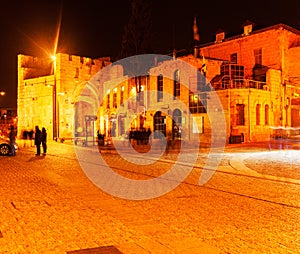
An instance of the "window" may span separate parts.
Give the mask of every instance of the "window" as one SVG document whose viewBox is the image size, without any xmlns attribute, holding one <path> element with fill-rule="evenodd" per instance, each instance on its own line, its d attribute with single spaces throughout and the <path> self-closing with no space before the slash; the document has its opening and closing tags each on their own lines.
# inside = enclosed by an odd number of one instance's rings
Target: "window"
<svg viewBox="0 0 300 254">
<path fill-rule="evenodd" d="M 230 62 L 234 64 L 237 64 L 237 53 L 234 53 L 230 55 Z"/>
<path fill-rule="evenodd" d="M 117 108 L 117 88 L 115 88 L 113 92 L 113 108 Z"/>
<path fill-rule="evenodd" d="M 137 76 L 139 77 L 135 77 L 136 97 L 137 101 L 141 106 L 144 105 L 144 85 L 143 87 L 142 83 L 144 79 L 144 76 Z"/>
<path fill-rule="evenodd" d="M 230 79 L 244 79 L 244 66 L 233 64 L 223 64 L 221 67 L 221 74 L 222 76 L 226 76 Z"/>
<path fill-rule="evenodd" d="M 124 101 L 124 86 L 121 87 L 120 96 L 120 105 L 122 105 Z"/>
<path fill-rule="evenodd" d="M 236 107 L 236 125 L 245 125 L 245 120 L 244 115 L 245 105 L 243 104 L 237 104 Z"/>
<path fill-rule="evenodd" d="M 269 125 L 269 105 L 265 105 L 265 125 Z"/>
<path fill-rule="evenodd" d="M 195 116 L 197 117 L 193 117 L 192 123 L 193 129 L 192 128 L 193 133 L 204 133 L 204 117 L 202 116 Z"/>
<path fill-rule="evenodd" d="M 258 49 L 256 49 L 254 50 L 255 66 L 262 66 L 262 48 Z"/>
<path fill-rule="evenodd" d="M 162 113 L 163 112 L 159 111 L 155 113 L 154 118 L 154 138 L 160 138 L 160 136 L 162 133 L 165 137 L 166 135 L 166 116 L 162 115 Z"/>
<path fill-rule="evenodd" d="M 207 101 L 207 97 L 206 93 L 202 93 L 198 94 L 190 93 L 189 98 L 189 106 L 190 112 L 195 114 L 196 113 L 206 113 L 207 111 L 206 112 Z"/>
<path fill-rule="evenodd" d="M 110 106 L 110 91 L 108 91 L 107 98 L 107 104 L 106 106 L 109 110 Z"/>
<path fill-rule="evenodd" d="M 175 109 L 173 112 L 172 123 L 172 138 L 175 139 L 179 139 L 181 138 L 182 126 L 182 113 L 179 109 Z"/>
<path fill-rule="evenodd" d="M 260 110 L 261 106 L 262 105 L 258 104 L 256 106 L 256 125 L 260 125 Z"/>
<path fill-rule="evenodd" d="M 159 75 L 157 78 L 157 102 L 159 102 L 163 101 L 163 75 Z"/>
<path fill-rule="evenodd" d="M 174 97 L 176 98 L 180 98 L 180 71 L 178 70 L 177 69 L 174 73 Z"/>
</svg>

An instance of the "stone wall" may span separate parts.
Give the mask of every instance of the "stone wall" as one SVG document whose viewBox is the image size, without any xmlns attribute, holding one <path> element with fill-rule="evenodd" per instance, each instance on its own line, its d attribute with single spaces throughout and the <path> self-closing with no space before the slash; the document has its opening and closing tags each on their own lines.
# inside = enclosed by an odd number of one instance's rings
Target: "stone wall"
<svg viewBox="0 0 300 254">
<path fill-rule="evenodd" d="M 57 128 L 59 137 L 73 137 L 74 107 L 82 90 L 90 79 L 102 68 L 110 64 L 110 58 L 108 57 L 94 59 L 66 54 L 58 53 L 55 60 L 39 58 L 20 54 L 18 57 L 18 126 L 19 135 L 23 129 L 34 129 L 35 124 L 46 128 L 48 132 L 48 138 L 53 137 L 53 110 L 55 104 L 57 111 Z M 56 102 L 54 102 L 54 89 L 56 86 Z"/>
</svg>

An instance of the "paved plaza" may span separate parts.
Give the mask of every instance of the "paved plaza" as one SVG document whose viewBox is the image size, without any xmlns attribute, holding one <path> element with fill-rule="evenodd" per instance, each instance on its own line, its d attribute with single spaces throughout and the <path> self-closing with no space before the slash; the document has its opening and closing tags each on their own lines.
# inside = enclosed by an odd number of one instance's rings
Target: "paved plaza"
<svg viewBox="0 0 300 254">
<path fill-rule="evenodd" d="M 78 161 L 72 144 L 49 142 L 47 156 L 35 156 L 35 147 L 23 147 L 22 143 L 16 157 L 0 157 L 1 189 L 0 205 L 0 253 L 221 253 L 300 253 L 300 150 L 296 147 L 271 147 L 267 144 L 248 145 L 244 144 L 228 146 L 216 171 L 208 182 L 201 186 L 198 182 L 207 158 L 209 149 L 200 149 L 198 157 L 193 169 L 186 179 L 173 190 L 161 196 L 146 200 L 128 200 L 113 196 L 96 187 L 83 171 Z M 121 158 L 114 150 L 103 150 L 101 154 L 107 164 L 119 174 L 132 179 L 140 180 L 156 177 L 167 171 L 177 158 L 176 152 L 162 155 L 160 161 L 149 165 L 135 165 Z M 182 167 L 188 166 L 190 154 L 186 153 L 186 163 L 182 163 Z M 79 147 L 89 152 L 90 147 Z M 126 186 L 119 186 L 125 192 Z"/>
</svg>

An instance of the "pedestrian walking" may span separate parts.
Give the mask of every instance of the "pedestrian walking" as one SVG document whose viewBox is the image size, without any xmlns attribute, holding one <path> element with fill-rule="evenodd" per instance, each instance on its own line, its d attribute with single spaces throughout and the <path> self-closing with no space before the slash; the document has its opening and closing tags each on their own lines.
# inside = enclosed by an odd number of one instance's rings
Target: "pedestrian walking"
<svg viewBox="0 0 300 254">
<path fill-rule="evenodd" d="M 43 149 L 43 155 L 46 155 L 47 149 L 47 133 L 45 128 L 43 126 L 41 133 L 41 141 Z"/>
<path fill-rule="evenodd" d="M 9 133 L 8 135 L 10 143 L 11 151 L 11 155 L 14 156 L 16 155 L 15 143 L 16 139 L 16 133 L 15 129 L 13 125 L 12 126 L 11 124 Z"/>
<path fill-rule="evenodd" d="M 34 141 L 36 148 L 36 156 L 39 156 L 41 151 L 40 152 L 41 138 L 41 131 L 38 126 L 35 126 L 35 132 Z"/>
</svg>

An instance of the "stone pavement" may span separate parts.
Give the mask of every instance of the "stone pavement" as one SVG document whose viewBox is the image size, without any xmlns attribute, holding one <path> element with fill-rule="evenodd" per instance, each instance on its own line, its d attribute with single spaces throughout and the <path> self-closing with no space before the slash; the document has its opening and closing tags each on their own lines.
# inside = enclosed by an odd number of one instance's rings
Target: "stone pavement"
<svg viewBox="0 0 300 254">
<path fill-rule="evenodd" d="M 204 188 L 197 185 L 201 167 L 203 167 L 207 149 L 203 149 L 196 163 L 196 168 L 182 186 L 164 196 L 155 199 L 142 201 L 126 200 L 114 197 L 98 189 L 86 176 L 81 169 L 71 145 L 49 142 L 49 155 L 36 157 L 34 147 L 25 148 L 21 147 L 16 157 L 0 157 L 1 186 L 0 211 L 0 253 L 77 253 L 73 251 L 86 249 L 85 253 L 266 253 L 300 253 L 299 212 L 299 167 L 298 150 L 270 150 L 263 144 L 253 146 L 233 145 L 226 148 L 223 159 L 212 181 Z M 103 156 L 112 162 L 112 165 L 128 167 L 122 160 L 106 151 Z M 160 173 L 167 163 L 161 163 L 151 168 L 145 166 L 145 173 L 153 175 Z M 261 178 L 275 180 L 280 182 L 268 182 L 269 190 L 266 203 L 263 190 L 267 188 Z M 176 153 L 171 153 L 162 157 L 162 162 L 170 162 L 176 160 Z M 242 178 L 244 189 L 236 180 L 239 174 L 254 178 Z M 288 169 L 289 173 L 277 173 L 281 167 Z M 255 177 L 261 181 L 260 186 L 254 186 Z M 130 174 L 141 167 L 131 167 Z M 189 162 L 188 153 L 184 164 Z M 102 247 L 96 252 L 93 248 Z M 128 172 L 120 170 L 125 176 Z M 227 173 L 225 179 L 221 173 Z M 269 163 L 277 158 L 276 163 Z M 280 190 L 280 195 L 276 194 Z"/>
</svg>

